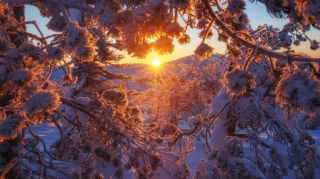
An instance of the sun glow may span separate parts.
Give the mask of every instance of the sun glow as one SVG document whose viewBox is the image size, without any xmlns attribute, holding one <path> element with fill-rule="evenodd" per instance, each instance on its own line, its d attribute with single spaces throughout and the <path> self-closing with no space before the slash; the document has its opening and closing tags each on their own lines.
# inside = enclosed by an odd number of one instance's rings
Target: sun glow
<svg viewBox="0 0 320 179">
<path fill-rule="evenodd" d="M 160 60 L 158 59 L 154 59 L 153 62 L 153 66 L 157 67 L 158 66 L 160 65 Z"/>
</svg>

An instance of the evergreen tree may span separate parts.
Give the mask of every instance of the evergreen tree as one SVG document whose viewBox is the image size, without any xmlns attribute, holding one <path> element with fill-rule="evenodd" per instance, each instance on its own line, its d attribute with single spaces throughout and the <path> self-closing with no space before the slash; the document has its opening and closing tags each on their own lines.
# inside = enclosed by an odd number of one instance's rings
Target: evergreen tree
<svg viewBox="0 0 320 179">
<path fill-rule="evenodd" d="M 118 178 L 124 178 L 125 170 L 134 169 L 136 178 L 188 178 L 190 174 L 188 168 L 181 160 L 193 150 L 192 142 L 187 136 L 197 132 L 204 121 L 198 117 L 188 121 L 193 125 L 192 131 L 182 131 L 177 128 L 173 135 L 162 137 L 155 130 L 158 124 L 143 125 L 140 109 L 128 101 L 128 92 L 112 82 L 116 79 L 126 79 L 131 78 L 122 74 L 113 73 L 105 69 L 105 65 L 113 65 L 121 58 L 116 52 L 122 50 L 135 57 L 144 58 L 152 50 L 162 54 L 172 53 L 174 49 L 173 40 L 177 39 L 180 44 L 190 43 L 190 37 L 186 32 L 187 28 L 196 28 L 201 30 L 199 37 L 203 39 L 201 43 L 195 50 L 196 55 L 203 59 L 212 55 L 214 49 L 206 43 L 207 39 L 213 36 L 212 27 L 218 31 L 218 39 L 227 44 L 228 54 L 226 60 L 228 64 L 223 86 L 213 101 L 205 132 L 207 136 L 204 150 L 207 157 L 200 164 L 196 173 L 196 178 L 280 178 L 292 174 L 296 177 L 316 178 L 319 171 L 319 153 L 314 140 L 305 130 L 297 125 L 287 125 L 278 112 L 294 111 L 316 116 L 318 112 L 319 102 L 319 78 L 318 59 L 291 50 L 291 45 L 297 45 L 305 41 L 310 42 L 310 49 L 315 50 L 319 49 L 319 42 L 309 39 L 307 34 L 311 27 L 319 31 L 320 1 L 284 0 L 267 1 L 256 0 L 266 5 L 267 12 L 276 18 L 286 18 L 290 21 L 280 30 L 267 25 L 252 30 L 248 16 L 244 12 L 246 5 L 245 0 L 230 0 L 223 2 L 215 0 L 120 0 L 52 1 L 26 0 L 0 0 L 0 89 L 1 103 L 0 134 L 1 154 L 7 151 L 6 141 L 15 140 L 13 157 L 0 156 L 0 177 L 11 178 L 13 172 L 16 178 L 104 178 L 98 169 L 104 166 L 115 171 L 111 175 Z M 23 9 L 24 5 L 31 5 L 39 9 L 42 15 L 50 20 L 46 26 L 56 33 L 45 37 L 35 21 L 28 22 L 23 19 Z M 32 126 L 44 122 L 53 122 L 60 131 L 60 138 L 51 147 L 47 146 L 43 138 L 33 131 Z M 64 68 L 63 86 L 68 88 L 68 92 L 62 92 L 50 79 L 51 72 L 57 67 Z M 35 26 L 38 30 L 39 35 L 31 33 L 24 27 L 28 24 Z M 250 155 L 243 150 L 244 139 L 250 146 Z M 246 129 L 246 134 L 236 134 L 236 128 Z M 261 134 L 268 135 L 268 142 L 262 138 Z M 295 121 L 294 115 L 290 120 Z"/>
</svg>

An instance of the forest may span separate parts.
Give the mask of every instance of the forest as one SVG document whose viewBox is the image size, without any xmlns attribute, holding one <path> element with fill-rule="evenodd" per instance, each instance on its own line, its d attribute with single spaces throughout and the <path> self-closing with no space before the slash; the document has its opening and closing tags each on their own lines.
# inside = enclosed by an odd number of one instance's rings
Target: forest
<svg viewBox="0 0 320 179">
<path fill-rule="evenodd" d="M 36 178 L 131 179 L 280 179 L 300 178 L 313 179 L 320 178 L 320 66 L 319 40 L 311 38 L 309 34 L 320 34 L 320 1 L 314 0 L 63 0 L 0 0 L 0 179 Z M 134 64 L 128 65 L 120 62 L 128 56 L 143 60 L 151 53 L 155 52 L 161 55 L 174 53 L 175 47 L 190 44 L 193 37 L 201 40 L 194 50 L 194 55 L 156 66 Z M 253 27 L 246 12 L 248 4 L 264 4 L 265 14 L 273 18 L 287 20 L 281 29 L 261 21 L 261 26 Z M 47 20 L 46 29 L 40 28 L 37 20 L 26 21 L 26 8 L 31 6 L 37 10 Z M 215 37 L 227 47 L 224 54 L 215 53 L 215 44 L 209 40 Z M 196 38 L 188 32 L 191 28 L 199 31 Z M 42 32 L 48 29 L 53 32 L 48 35 Z M 310 51 L 316 51 L 318 55 L 311 55 Z M 31 25 L 37 31 L 30 31 Z"/>
</svg>

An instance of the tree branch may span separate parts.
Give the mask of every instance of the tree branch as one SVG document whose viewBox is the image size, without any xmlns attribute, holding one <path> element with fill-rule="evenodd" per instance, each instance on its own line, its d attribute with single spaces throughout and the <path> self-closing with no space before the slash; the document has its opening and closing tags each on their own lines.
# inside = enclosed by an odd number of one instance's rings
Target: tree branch
<svg viewBox="0 0 320 179">
<path fill-rule="evenodd" d="M 243 45 L 248 46 L 246 47 L 254 49 L 256 48 L 256 44 L 251 43 L 244 39 L 236 35 L 236 33 L 234 32 L 225 25 L 218 17 L 211 7 L 209 0 L 202 0 L 203 4 L 204 2 L 205 7 L 208 11 L 210 15 L 215 22 L 229 37 L 242 44 Z M 313 58 L 299 57 L 295 57 L 281 53 L 274 52 L 264 47 L 261 47 L 261 46 L 257 48 L 257 52 L 258 54 L 262 54 L 267 56 L 279 59 L 281 59 L 289 61 L 302 61 L 315 62 L 320 61 L 320 58 Z"/>
<path fill-rule="evenodd" d="M 71 99 L 62 97 L 60 99 L 61 102 L 74 108 L 83 112 L 92 118 L 93 118 L 97 117 L 88 110 L 81 106 L 82 105 L 77 102 Z"/>
</svg>

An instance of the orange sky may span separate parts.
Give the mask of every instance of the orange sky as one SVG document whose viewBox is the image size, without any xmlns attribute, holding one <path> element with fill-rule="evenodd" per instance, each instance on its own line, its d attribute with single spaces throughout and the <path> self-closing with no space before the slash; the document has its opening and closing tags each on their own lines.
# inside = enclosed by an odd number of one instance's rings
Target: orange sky
<svg viewBox="0 0 320 179">
<path fill-rule="evenodd" d="M 155 52 L 150 53 L 145 59 L 137 59 L 137 58 L 126 55 L 124 60 L 121 62 L 126 63 L 143 63 L 152 64 L 153 59 L 159 59 L 162 63 L 173 60 L 177 59 L 194 54 L 194 51 L 201 42 L 201 39 L 197 37 L 198 31 L 199 30 L 189 30 L 191 37 L 191 41 L 189 44 L 185 45 L 179 45 L 179 44 L 175 42 L 175 48 L 173 53 L 171 54 L 164 55 L 160 55 Z M 215 49 L 215 53 L 217 53 L 224 54 L 225 50 L 225 43 L 221 43 L 216 40 L 217 36 L 214 36 L 213 39 L 210 39 L 205 42 L 209 44 Z"/>
</svg>

